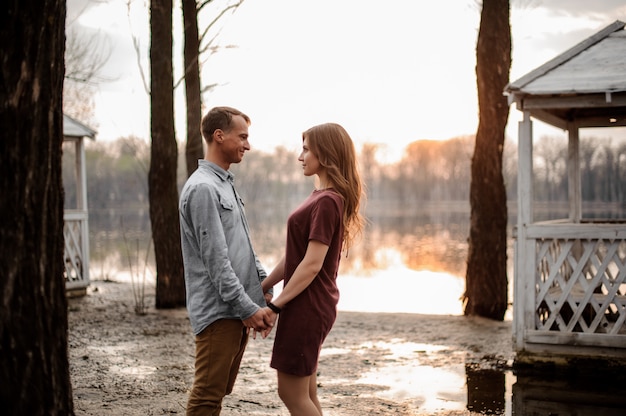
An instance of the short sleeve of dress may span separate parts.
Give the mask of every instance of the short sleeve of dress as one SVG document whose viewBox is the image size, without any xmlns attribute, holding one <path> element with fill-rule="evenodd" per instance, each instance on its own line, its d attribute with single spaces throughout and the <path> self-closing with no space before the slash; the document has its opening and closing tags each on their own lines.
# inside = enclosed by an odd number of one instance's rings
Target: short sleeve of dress
<svg viewBox="0 0 626 416">
<path fill-rule="evenodd" d="M 311 213 L 311 223 L 309 235 L 309 240 L 316 240 L 326 245 L 330 245 L 333 239 L 333 235 L 340 229 L 342 213 L 338 202 L 334 197 L 328 196 L 322 196 L 317 202 Z"/>
</svg>

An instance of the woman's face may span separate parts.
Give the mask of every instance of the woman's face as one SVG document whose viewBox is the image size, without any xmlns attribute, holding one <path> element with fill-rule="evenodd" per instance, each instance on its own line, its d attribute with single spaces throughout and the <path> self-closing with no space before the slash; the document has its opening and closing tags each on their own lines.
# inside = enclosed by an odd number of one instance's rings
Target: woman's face
<svg viewBox="0 0 626 416">
<path fill-rule="evenodd" d="M 311 176 L 319 173 L 322 167 L 317 157 L 310 149 L 308 143 L 308 139 L 305 135 L 303 142 L 302 151 L 298 159 L 302 164 L 304 176 Z"/>
</svg>

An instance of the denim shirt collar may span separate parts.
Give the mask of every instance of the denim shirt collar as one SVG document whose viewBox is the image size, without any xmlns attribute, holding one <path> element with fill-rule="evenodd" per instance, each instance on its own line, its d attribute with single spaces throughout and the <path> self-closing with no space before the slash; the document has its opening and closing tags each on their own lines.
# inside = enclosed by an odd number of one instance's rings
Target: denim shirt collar
<svg viewBox="0 0 626 416">
<path fill-rule="evenodd" d="M 231 172 L 224 169 L 218 165 L 212 162 L 202 159 L 198 160 L 198 167 L 204 169 L 211 170 L 219 177 L 224 181 L 228 181 L 232 184 L 234 181 L 234 174 Z"/>
</svg>

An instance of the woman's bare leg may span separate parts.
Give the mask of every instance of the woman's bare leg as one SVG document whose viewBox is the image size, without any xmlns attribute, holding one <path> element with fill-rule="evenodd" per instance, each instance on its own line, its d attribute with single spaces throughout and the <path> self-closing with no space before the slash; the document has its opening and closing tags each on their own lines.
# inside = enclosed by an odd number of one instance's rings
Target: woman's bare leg
<svg viewBox="0 0 626 416">
<path fill-rule="evenodd" d="M 323 415 L 322 410 L 317 395 L 317 377 L 316 373 L 313 373 L 309 378 L 309 396 L 311 400 L 319 411 L 319 415 Z"/>
<path fill-rule="evenodd" d="M 313 400 L 311 396 L 311 388 L 312 382 L 316 389 L 316 375 L 301 377 L 288 374 L 278 371 L 278 390 L 279 396 L 286 406 L 292 416 L 320 416 L 322 415 L 317 398 L 316 392 Z"/>
</svg>

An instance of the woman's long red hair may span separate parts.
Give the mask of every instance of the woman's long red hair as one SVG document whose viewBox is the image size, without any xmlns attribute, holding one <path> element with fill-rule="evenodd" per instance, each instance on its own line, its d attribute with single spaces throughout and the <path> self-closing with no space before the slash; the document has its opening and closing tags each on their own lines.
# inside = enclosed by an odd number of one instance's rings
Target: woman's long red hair
<svg viewBox="0 0 626 416">
<path fill-rule="evenodd" d="M 343 215 L 344 231 L 344 250 L 349 249 L 363 230 L 364 224 L 364 219 L 360 212 L 361 200 L 365 195 L 358 168 L 355 148 L 352 140 L 344 128 L 337 123 L 327 123 L 312 127 L 303 133 L 303 139 L 307 137 L 309 147 L 312 153 L 316 155 L 322 167 L 326 169 L 328 179 L 332 184 L 334 188 L 344 199 L 344 211 Z"/>
</svg>

